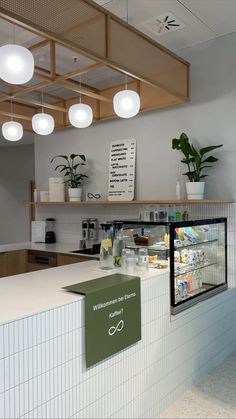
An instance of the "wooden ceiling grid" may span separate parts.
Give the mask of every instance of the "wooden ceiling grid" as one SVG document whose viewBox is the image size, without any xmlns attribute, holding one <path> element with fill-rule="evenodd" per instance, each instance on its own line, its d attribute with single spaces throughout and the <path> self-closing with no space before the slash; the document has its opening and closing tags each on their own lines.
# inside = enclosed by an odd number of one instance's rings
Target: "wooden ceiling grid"
<svg viewBox="0 0 236 419">
<path fill-rule="evenodd" d="M 34 114 L 41 111 L 42 105 L 40 98 L 42 91 L 44 98 L 43 105 L 54 118 L 57 127 L 64 128 L 69 126 L 67 112 L 72 103 L 77 103 L 81 94 L 83 102 L 88 104 L 92 107 L 95 121 L 108 119 L 116 117 L 113 110 L 112 101 L 114 94 L 123 88 L 121 83 L 100 89 L 73 79 L 79 76 L 83 79 L 83 75 L 94 71 L 99 68 L 108 67 L 111 71 L 126 74 L 132 79 L 128 81 L 129 88 L 138 91 L 141 97 L 141 111 L 159 108 L 184 103 L 189 100 L 189 64 L 185 61 L 98 5 L 91 0 L 43 0 L 39 3 L 35 0 L 1 0 L 0 18 L 31 32 L 33 39 L 37 35 L 42 39 L 29 47 L 33 54 L 42 47 L 49 46 L 49 65 L 47 70 L 36 65 L 33 80 L 24 86 L 15 86 L 7 85 L 7 89 L 0 89 L 0 123 L 4 122 L 11 116 L 21 121 L 26 130 L 31 130 L 31 119 Z M 71 55 L 76 54 L 89 58 L 92 63 L 74 69 L 72 60 L 71 70 L 59 75 L 57 71 L 57 46 L 62 46 L 71 51 Z M 69 91 L 74 92 L 74 96 L 65 97 Z M 31 95 L 35 93 L 40 94 L 38 99 Z M 46 91 L 48 87 L 55 87 L 55 90 Z M 14 105 L 11 113 L 11 100 Z"/>
</svg>

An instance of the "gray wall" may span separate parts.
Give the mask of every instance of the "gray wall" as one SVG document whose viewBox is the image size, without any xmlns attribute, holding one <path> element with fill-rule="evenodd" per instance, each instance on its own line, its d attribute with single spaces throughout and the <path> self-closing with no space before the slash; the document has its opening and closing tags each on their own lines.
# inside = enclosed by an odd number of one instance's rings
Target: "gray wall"
<svg viewBox="0 0 236 419">
<path fill-rule="evenodd" d="M 210 170 L 210 175 L 207 179 L 206 194 L 208 198 L 236 198 L 235 176 L 236 122 L 236 34 L 231 34 L 182 51 L 181 55 L 191 63 L 191 102 L 177 107 L 147 113 L 130 120 L 117 120 L 98 123 L 84 130 L 70 129 L 58 132 L 48 137 L 36 137 L 35 144 L 36 168 L 36 180 L 38 189 L 48 189 L 48 177 L 56 175 L 49 161 L 51 157 L 57 154 L 74 152 L 85 153 L 89 162 L 90 179 L 86 186 L 87 191 L 98 191 L 107 196 L 109 146 L 113 140 L 135 137 L 137 142 L 136 199 L 175 199 L 175 189 L 176 179 L 179 173 L 184 171 L 185 167 L 179 167 L 180 155 L 171 149 L 171 138 L 178 136 L 183 131 L 187 133 L 192 141 L 202 146 L 223 143 L 224 147 L 218 151 L 219 162 L 216 168 Z M 184 180 L 182 177 L 182 197 L 184 197 Z"/>
<path fill-rule="evenodd" d="M 29 181 L 34 179 L 34 145 L 27 145 L 25 146 L 17 146 L 1 147 L 0 150 L 0 244 L 28 241 L 29 239 L 29 209 L 26 203 L 29 199 L 28 195 Z"/>
</svg>

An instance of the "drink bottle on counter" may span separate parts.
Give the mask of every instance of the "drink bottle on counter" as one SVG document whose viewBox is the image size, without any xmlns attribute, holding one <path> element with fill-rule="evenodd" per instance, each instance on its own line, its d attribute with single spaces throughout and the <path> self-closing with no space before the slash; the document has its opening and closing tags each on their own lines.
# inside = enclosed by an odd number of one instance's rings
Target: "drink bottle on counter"
<svg viewBox="0 0 236 419">
<path fill-rule="evenodd" d="M 112 224 L 110 223 L 103 223 L 105 224 L 101 224 L 102 230 L 102 237 L 100 251 L 100 258 L 99 260 L 101 269 L 106 269 L 108 270 L 113 268 L 113 257 L 112 236 Z"/>
<path fill-rule="evenodd" d="M 114 229 L 115 229 L 114 235 L 113 246 L 113 262 L 115 266 L 121 266 L 122 262 L 122 250 L 124 246 L 123 229 L 123 223 L 115 223 Z"/>
</svg>

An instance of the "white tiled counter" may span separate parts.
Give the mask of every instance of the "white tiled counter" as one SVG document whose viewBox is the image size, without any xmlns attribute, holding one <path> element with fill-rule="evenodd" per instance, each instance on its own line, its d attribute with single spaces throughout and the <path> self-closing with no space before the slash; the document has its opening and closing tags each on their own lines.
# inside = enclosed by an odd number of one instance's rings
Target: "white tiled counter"
<svg viewBox="0 0 236 419">
<path fill-rule="evenodd" d="M 0 418 L 126 418 L 154 418 L 190 386 L 194 379 L 200 376 L 218 363 L 235 348 L 235 290 L 229 290 L 218 295 L 173 318 L 170 317 L 169 298 L 169 272 L 153 270 L 141 280 L 142 310 L 142 340 L 97 365 L 86 370 L 85 364 L 84 331 L 84 297 L 63 291 L 60 287 L 110 274 L 100 270 L 96 261 L 90 261 L 73 265 L 0 279 Z"/>
</svg>

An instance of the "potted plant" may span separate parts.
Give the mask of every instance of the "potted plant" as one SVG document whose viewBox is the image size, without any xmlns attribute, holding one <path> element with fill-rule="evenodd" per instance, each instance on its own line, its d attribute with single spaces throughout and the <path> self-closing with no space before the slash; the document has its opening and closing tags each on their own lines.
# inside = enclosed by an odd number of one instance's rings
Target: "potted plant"
<svg viewBox="0 0 236 419">
<path fill-rule="evenodd" d="M 212 167 L 218 160 L 217 158 L 211 155 L 210 156 L 206 156 L 208 153 L 218 148 L 222 147 L 222 144 L 218 145 L 214 145 L 198 149 L 193 146 L 193 144 L 190 144 L 188 136 L 184 133 L 182 133 L 179 138 L 172 139 L 172 149 L 181 151 L 185 157 L 180 161 L 188 166 L 188 171 L 184 173 L 188 178 L 190 182 L 186 182 L 186 186 L 187 194 L 188 199 L 203 199 L 205 182 L 201 180 L 208 176 L 205 172 L 205 170 Z"/>
<path fill-rule="evenodd" d="M 60 164 L 55 167 L 55 171 L 59 171 L 66 179 L 64 180 L 68 187 L 68 193 L 69 201 L 81 201 L 82 187 L 83 179 L 89 177 L 85 174 L 80 173 L 80 167 L 86 165 L 86 159 L 85 155 L 81 154 L 71 154 L 70 156 L 64 155 L 59 155 L 55 156 L 51 159 L 51 163 L 56 159 L 60 159 L 65 160 L 65 164 Z"/>
</svg>

